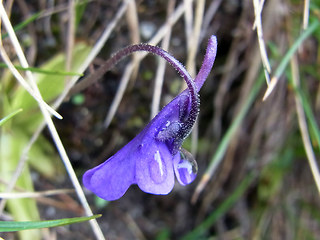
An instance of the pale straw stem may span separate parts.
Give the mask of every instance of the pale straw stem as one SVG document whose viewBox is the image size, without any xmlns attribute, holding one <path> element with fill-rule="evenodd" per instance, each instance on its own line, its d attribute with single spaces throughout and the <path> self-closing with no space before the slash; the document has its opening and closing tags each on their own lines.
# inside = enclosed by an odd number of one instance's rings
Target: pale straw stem
<svg viewBox="0 0 320 240">
<path fill-rule="evenodd" d="M 303 30 L 307 29 L 309 20 L 309 14 L 310 0 L 305 0 L 304 2 L 304 6 L 303 21 Z"/>
<path fill-rule="evenodd" d="M 93 215 L 89 205 L 86 199 L 83 191 L 79 182 L 72 166 L 62 143 L 60 138 L 54 125 L 50 115 L 42 102 L 39 102 L 39 106 L 43 115 L 57 149 L 69 175 L 87 215 L 89 216 Z M 7 20 L 5 24 L 9 24 L 6 27 L 19 59 L 22 67 L 28 68 L 28 64 L 21 47 L 15 35 L 14 31 L 8 18 L 5 17 L 7 13 L 3 13 L 4 9 L 2 4 L 0 4 L 0 11 L 2 18 Z M 96 220 L 94 219 L 89 221 L 90 222 L 97 239 L 105 239 L 99 226 Z M 30 83 L 37 95 L 41 96 L 38 88 L 34 80 L 32 73 L 28 70 L 26 73 L 29 79 Z"/>
<path fill-rule="evenodd" d="M 306 119 L 301 99 L 297 93 L 295 95 L 296 109 L 298 117 L 298 121 L 301 134 L 304 146 L 309 164 L 316 186 L 318 190 L 318 194 L 320 194 L 320 178 L 319 169 L 310 138 Z M 298 63 L 296 55 L 294 55 L 291 60 L 292 77 L 295 87 L 298 88 L 300 84 Z"/>
<path fill-rule="evenodd" d="M 151 119 L 157 114 L 160 108 L 160 100 L 161 96 L 164 77 L 166 66 L 166 62 L 165 60 L 160 58 L 159 61 L 158 67 L 156 73 L 154 90 L 151 108 Z M 162 41 L 161 48 L 165 50 L 168 50 L 171 36 L 171 28 L 169 28 L 168 31 L 164 37 Z M 170 16 L 174 8 L 175 2 L 175 0 L 168 2 L 167 13 L 167 18 Z"/>
<path fill-rule="evenodd" d="M 0 5 L 0 10 L 1 18 L 5 27 L 7 31 L 14 48 L 16 51 L 17 55 L 22 67 L 26 68 L 30 67 L 29 66 L 25 57 L 22 49 L 16 36 L 10 21 L 6 13 L 2 3 Z M 26 88 L 27 84 L 23 78 L 19 78 L 19 82 L 22 83 L 26 83 L 22 85 L 29 93 L 33 92 L 32 96 L 34 97 L 39 104 L 39 105 L 43 105 L 45 109 L 46 109 L 55 116 L 60 119 L 63 117 L 45 103 L 42 98 L 38 88 L 35 82 L 32 74 L 30 71 L 26 71 L 27 76 L 30 84 L 33 90 L 30 90 L 30 87 Z M 15 71 L 15 78 L 17 75 L 18 71 Z M 12 67 L 11 65 L 11 69 L 13 69 Z M 4 53 L 4 51 L 1 52 Z"/>
<path fill-rule="evenodd" d="M 133 69 L 133 68 L 128 65 L 124 72 L 125 72 L 125 76 L 122 76 L 121 79 L 120 85 L 110 108 L 107 114 L 106 119 L 104 122 L 104 126 L 107 128 L 112 120 L 124 94 L 123 87 L 124 85 L 125 87 L 128 82 L 129 81 L 125 77 L 128 76 L 132 73 Z M 161 41 L 168 31 L 177 21 L 182 15 L 184 12 L 184 6 L 182 2 L 167 20 L 163 26 L 162 26 L 148 43 L 150 45 L 156 45 Z M 141 60 L 148 54 L 146 53 L 139 53 L 138 52 L 137 57 Z"/>
<path fill-rule="evenodd" d="M 270 81 L 269 73 L 271 72 L 271 69 L 267 54 L 267 53 L 263 36 L 263 32 L 262 28 L 261 17 L 262 9 L 263 5 L 258 2 L 260 1 L 256 0 L 253 0 L 255 16 L 256 31 L 257 31 L 258 40 L 260 51 L 262 61 L 265 71 L 264 71 L 267 84 L 269 85 Z"/>
<path fill-rule="evenodd" d="M 42 197 L 49 196 L 57 195 L 71 193 L 75 191 L 72 189 L 56 189 L 54 190 L 43 191 L 35 192 L 1 192 L 0 194 L 0 198 L 3 199 L 11 199 L 28 198 L 38 198 Z"/>
</svg>

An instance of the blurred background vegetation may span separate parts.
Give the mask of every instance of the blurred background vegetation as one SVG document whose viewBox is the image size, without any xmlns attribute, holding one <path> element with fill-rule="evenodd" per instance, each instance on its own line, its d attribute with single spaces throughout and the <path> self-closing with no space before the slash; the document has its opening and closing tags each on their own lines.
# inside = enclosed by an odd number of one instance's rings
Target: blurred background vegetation
<svg viewBox="0 0 320 240">
<path fill-rule="evenodd" d="M 112 53 L 130 44 L 144 42 L 163 47 L 184 63 L 191 75 L 195 76 L 202 62 L 208 37 L 214 34 L 218 39 L 218 51 L 213 70 L 200 93 L 201 109 L 197 125 L 183 147 L 193 152 L 199 166 L 198 178 L 191 185 L 184 187 L 177 185 L 168 196 L 157 196 L 146 194 L 134 186 L 119 200 L 109 203 L 96 197 L 90 191 L 85 193 L 92 211 L 103 215 L 97 222 L 106 239 L 318 239 L 320 235 L 320 182 L 318 165 L 320 157 L 320 86 L 319 81 L 320 1 L 274 0 L 205 0 L 165 1 L 149 0 L 107 1 L 99 0 L 41 1 L 10 0 L 2 2 L 22 50 L 20 57 L 3 19 L 1 23 L 0 117 L 1 121 L 0 144 L 0 220 L 39 220 L 81 216 L 88 214 L 72 171 L 81 182 L 82 173 L 107 159 L 135 136 L 157 111 L 184 88 L 183 82 L 170 66 L 165 66 L 154 56 L 136 55 L 121 62 L 112 70 L 81 92 L 74 91 L 73 85 L 81 75 L 87 76 L 107 60 Z M 89 223 L 80 223 L 70 226 L 2 234 L 3 239 L 95 239 L 98 235 Z M 46 103 L 57 108 L 64 120 L 53 118 L 54 125 L 43 127 L 51 121 L 44 119 L 38 103 L 15 78 L 5 59 L 5 53 L 25 79 L 31 72 Z M 52 136 L 55 128 L 59 134 L 68 158 Z M 23 52 L 30 67 L 26 69 L 20 58 Z"/>
</svg>

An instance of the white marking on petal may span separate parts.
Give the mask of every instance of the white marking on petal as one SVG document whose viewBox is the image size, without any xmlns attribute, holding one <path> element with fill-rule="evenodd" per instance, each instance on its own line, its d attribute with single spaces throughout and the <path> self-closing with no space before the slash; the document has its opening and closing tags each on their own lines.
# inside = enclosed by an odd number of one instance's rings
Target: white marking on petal
<svg viewBox="0 0 320 240">
<path fill-rule="evenodd" d="M 163 168 L 162 160 L 160 154 L 158 149 L 154 155 L 154 160 L 158 163 L 160 171 L 161 176 L 163 176 L 164 173 Z"/>
<path fill-rule="evenodd" d="M 166 125 L 164 126 L 168 127 L 171 123 L 170 121 L 167 121 Z"/>
</svg>

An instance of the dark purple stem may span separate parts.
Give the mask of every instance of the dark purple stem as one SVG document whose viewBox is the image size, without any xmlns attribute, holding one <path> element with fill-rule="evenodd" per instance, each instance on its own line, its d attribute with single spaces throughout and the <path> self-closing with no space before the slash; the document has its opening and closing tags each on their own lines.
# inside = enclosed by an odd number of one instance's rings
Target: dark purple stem
<svg viewBox="0 0 320 240">
<path fill-rule="evenodd" d="M 161 57 L 168 61 L 176 70 L 185 81 L 188 87 L 190 95 L 191 101 L 191 106 L 189 114 L 187 119 L 184 123 L 183 129 L 181 133 L 184 139 L 190 132 L 198 115 L 199 111 L 199 103 L 200 105 L 199 97 L 197 93 L 197 89 L 193 80 L 187 71 L 182 64 L 166 51 L 156 46 L 152 46 L 147 44 L 138 44 L 129 46 L 117 52 L 92 74 L 81 81 L 70 91 L 70 96 L 86 88 L 94 82 L 100 78 L 116 64 L 122 59 L 132 53 L 139 51 L 146 51 L 152 53 Z"/>
</svg>

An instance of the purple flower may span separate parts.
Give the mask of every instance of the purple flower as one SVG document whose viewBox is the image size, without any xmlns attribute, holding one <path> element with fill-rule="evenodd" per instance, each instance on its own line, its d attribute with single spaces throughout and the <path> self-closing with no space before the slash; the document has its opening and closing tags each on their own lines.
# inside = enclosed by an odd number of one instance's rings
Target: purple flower
<svg viewBox="0 0 320 240">
<path fill-rule="evenodd" d="M 160 111 L 144 129 L 132 140 L 115 154 L 98 166 L 87 171 L 83 177 L 83 185 L 98 196 L 106 200 L 114 200 L 118 199 L 124 195 L 130 185 L 137 184 L 142 191 L 153 194 L 167 194 L 173 189 L 174 183 L 174 174 L 181 185 L 186 185 L 190 183 L 195 179 L 197 171 L 197 165 L 191 154 L 185 150 L 181 148 L 183 141 L 189 134 L 199 113 L 199 100 L 198 93 L 211 70 L 216 54 L 217 44 L 216 37 L 212 36 L 209 40 L 204 61 L 198 74 L 194 81 L 190 76 L 181 63 L 169 54 L 160 48 L 148 45 L 142 44 L 130 46 L 120 51 L 112 57 L 112 64 L 118 61 L 123 57 L 135 51 L 148 51 L 166 59 L 178 72 L 186 81 L 188 88 L 176 97 Z"/>
</svg>

